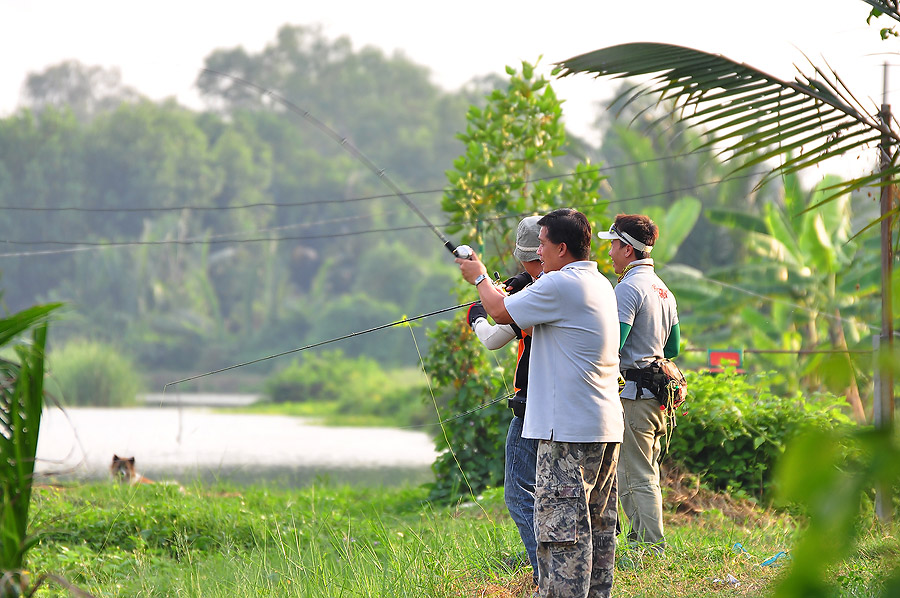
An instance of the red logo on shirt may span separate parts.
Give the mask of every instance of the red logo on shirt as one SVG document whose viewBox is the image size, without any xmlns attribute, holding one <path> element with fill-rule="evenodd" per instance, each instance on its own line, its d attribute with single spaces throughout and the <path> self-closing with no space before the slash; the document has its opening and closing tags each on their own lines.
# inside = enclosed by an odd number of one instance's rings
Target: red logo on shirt
<svg viewBox="0 0 900 598">
<path fill-rule="evenodd" d="M 661 299 L 667 299 L 669 295 L 669 291 L 667 289 L 658 287 L 656 285 L 652 285 L 652 287 L 658 294 Z"/>
</svg>

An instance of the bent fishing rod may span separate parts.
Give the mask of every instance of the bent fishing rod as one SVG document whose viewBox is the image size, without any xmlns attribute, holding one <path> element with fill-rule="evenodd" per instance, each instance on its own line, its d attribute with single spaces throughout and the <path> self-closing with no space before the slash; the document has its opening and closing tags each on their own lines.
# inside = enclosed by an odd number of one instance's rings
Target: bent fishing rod
<svg viewBox="0 0 900 598">
<path fill-rule="evenodd" d="M 270 355 L 253 360 L 228 366 L 211 371 L 170 382 L 165 384 L 163 390 L 164 395 L 168 387 L 227 371 L 273 359 L 286 355 L 299 352 L 343 340 L 418 320 L 472 305 L 474 301 L 441 309 L 409 318 L 404 318 L 397 321 L 341 336 L 316 343 Z"/>
<path fill-rule="evenodd" d="M 278 93 L 235 75 L 203 67 L 202 71 L 217 76 L 226 78 L 256 91 L 264 97 L 269 97 L 282 105 L 292 112 L 299 115 L 335 141 L 351 155 L 361 162 L 372 172 L 424 222 L 441 241 L 446 249 L 457 258 L 470 259 L 474 253 L 471 247 L 467 245 L 461 245 L 457 246 L 437 228 L 417 206 L 386 173 L 384 169 L 380 168 L 347 138 L 341 135 L 309 112 Z"/>
</svg>

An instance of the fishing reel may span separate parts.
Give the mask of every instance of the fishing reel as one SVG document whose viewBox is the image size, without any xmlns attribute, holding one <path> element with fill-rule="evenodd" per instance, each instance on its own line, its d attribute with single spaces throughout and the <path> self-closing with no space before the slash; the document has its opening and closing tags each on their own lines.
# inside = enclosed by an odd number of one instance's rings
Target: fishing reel
<svg viewBox="0 0 900 598">
<path fill-rule="evenodd" d="M 474 250 L 470 246 L 466 245 L 460 245 L 452 252 L 455 257 L 462 259 L 471 259 L 474 254 Z"/>
</svg>

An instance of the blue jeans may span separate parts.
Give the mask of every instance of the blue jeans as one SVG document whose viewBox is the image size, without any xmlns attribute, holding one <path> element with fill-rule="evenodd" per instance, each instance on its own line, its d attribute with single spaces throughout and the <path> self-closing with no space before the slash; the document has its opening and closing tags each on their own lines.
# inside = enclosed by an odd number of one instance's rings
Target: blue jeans
<svg viewBox="0 0 900 598">
<path fill-rule="evenodd" d="M 510 423 L 506 444 L 506 451 L 504 497 L 511 517 L 517 526 L 536 579 L 538 570 L 536 552 L 536 544 L 534 524 L 534 496 L 538 439 L 522 438 L 524 418 L 513 416 Z"/>
</svg>

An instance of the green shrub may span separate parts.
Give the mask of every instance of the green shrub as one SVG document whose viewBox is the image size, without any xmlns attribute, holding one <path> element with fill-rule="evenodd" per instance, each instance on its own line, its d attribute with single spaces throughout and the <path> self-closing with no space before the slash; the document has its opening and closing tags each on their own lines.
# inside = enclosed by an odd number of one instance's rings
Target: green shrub
<svg viewBox="0 0 900 598">
<path fill-rule="evenodd" d="M 784 451 L 787 443 L 801 431 L 815 429 L 825 431 L 847 429 L 853 424 L 839 407 L 846 404 L 844 398 L 825 393 L 804 396 L 798 392 L 792 396 L 779 396 L 771 392 L 771 380 L 774 376 L 768 373 L 749 375 L 738 374 L 732 370 L 721 374 L 705 372 L 687 372 L 688 398 L 677 419 L 677 427 L 673 430 L 668 458 L 703 476 L 704 483 L 715 490 L 740 491 L 767 499 L 771 498 L 775 463 Z"/>
<path fill-rule="evenodd" d="M 265 383 L 264 394 L 273 402 L 337 401 L 343 403 L 370 400 L 370 392 L 382 396 L 389 382 L 388 378 L 377 362 L 366 357 L 346 358 L 341 350 L 318 353 L 309 352 L 294 360 L 286 367 L 268 378 Z"/>
<path fill-rule="evenodd" d="M 435 415 L 432 406 L 422 403 L 422 389 L 426 385 L 420 368 L 413 367 L 385 371 L 383 380 L 377 380 L 378 388 L 369 388 L 364 397 L 346 394 L 338 402 L 336 412 L 340 415 L 342 420 L 364 424 L 374 422 L 397 426 L 420 426 L 427 423 L 433 423 Z"/>
<path fill-rule="evenodd" d="M 401 319 L 403 311 L 398 305 L 388 301 L 384 301 L 363 293 L 354 293 L 333 297 L 329 296 L 318 306 L 308 307 L 318 315 L 311 322 L 307 338 L 309 343 L 315 343 L 390 323 Z M 399 326 L 342 340 L 340 345 L 344 353 L 351 356 L 370 356 L 385 366 L 406 365 L 417 362 L 417 353 L 407 327 Z"/>
<path fill-rule="evenodd" d="M 58 397 L 66 405 L 115 406 L 133 405 L 136 401 L 136 396 L 142 385 L 141 380 L 131 361 L 115 348 L 98 342 L 82 341 L 72 341 L 60 349 L 52 351 L 49 358 L 50 369 L 48 384 L 48 391 Z"/>
<path fill-rule="evenodd" d="M 491 352 L 484 348 L 474 335 L 464 318 L 457 318 L 451 321 L 438 323 L 435 330 L 429 333 L 433 347 L 425 361 L 444 423 L 441 432 L 435 436 L 436 449 L 440 453 L 432 466 L 436 479 L 430 496 L 431 500 L 448 501 L 471 491 L 477 493 L 489 487 L 502 486 L 504 474 L 505 443 L 511 414 L 504 399 L 485 407 L 496 398 L 503 397 L 511 391 L 504 380 L 512 379 L 515 368 L 515 343 L 510 343 L 507 350 Z M 426 399 L 429 404 L 432 400 L 429 395 Z"/>
<path fill-rule="evenodd" d="M 325 414 L 327 421 L 358 425 L 392 425 L 397 426 L 420 425 L 433 418 L 433 409 L 421 402 L 421 390 L 425 383 L 420 368 L 408 368 L 383 370 L 377 361 L 366 357 L 346 358 L 341 350 L 319 353 L 309 352 L 269 377 L 264 384 L 264 396 L 273 403 L 322 403 L 323 409 L 314 409 L 315 413 Z"/>
</svg>

